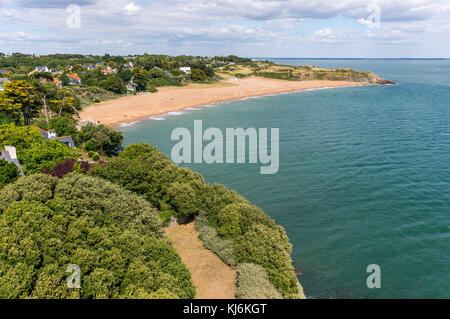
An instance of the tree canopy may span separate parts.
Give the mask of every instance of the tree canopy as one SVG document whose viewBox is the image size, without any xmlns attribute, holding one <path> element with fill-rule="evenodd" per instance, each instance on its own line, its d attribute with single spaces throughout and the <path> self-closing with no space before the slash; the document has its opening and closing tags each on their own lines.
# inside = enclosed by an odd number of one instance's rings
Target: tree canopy
<svg viewBox="0 0 450 319">
<path fill-rule="evenodd" d="M 157 211 L 147 202 L 132 193 L 101 179 L 73 174 L 69 174 L 61 180 L 47 175 L 36 175 L 20 178 L 16 183 L 8 185 L 0 191 L 0 241 L 2 245 L 0 252 L 0 298 L 193 298 L 195 294 L 189 272 L 164 235 L 161 226 Z M 66 282 L 69 275 L 66 268 L 72 264 L 79 266 L 81 278 L 81 289 L 68 289 Z"/>
<path fill-rule="evenodd" d="M 13 163 L 9 163 L 6 161 L 2 159 L 0 159 L 0 189 L 1 189 L 8 184 L 13 182 L 17 180 L 18 179 L 20 175 L 17 166 Z"/>
</svg>

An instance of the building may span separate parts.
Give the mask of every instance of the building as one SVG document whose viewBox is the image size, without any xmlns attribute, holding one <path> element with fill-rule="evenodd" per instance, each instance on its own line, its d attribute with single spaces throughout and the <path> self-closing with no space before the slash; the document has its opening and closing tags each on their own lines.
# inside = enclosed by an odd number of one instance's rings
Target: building
<svg viewBox="0 0 450 319">
<path fill-rule="evenodd" d="M 4 91 L 3 85 L 5 84 L 3 83 L 9 82 L 9 79 L 7 78 L 0 78 L 0 91 Z"/>
<path fill-rule="evenodd" d="M 56 140 L 68 146 L 69 147 L 74 148 L 76 147 L 74 143 L 73 138 L 70 136 L 68 136 L 58 137 L 55 130 L 51 129 L 53 130 L 46 131 L 38 127 L 36 127 L 40 132 L 42 136 L 43 136 L 45 140 Z"/>
<path fill-rule="evenodd" d="M 127 90 L 132 91 L 133 91 L 133 92 L 137 90 L 137 85 L 135 84 L 134 83 L 132 78 L 128 84 L 126 84 L 126 86 Z"/>
<path fill-rule="evenodd" d="M 53 78 L 53 81 L 57 87 L 62 88 L 63 84 L 62 85 L 62 81 L 61 81 L 57 78 Z"/>
<path fill-rule="evenodd" d="M 50 72 L 49 68 L 46 66 L 36 66 L 36 69 L 35 67 L 34 72 Z"/>
<path fill-rule="evenodd" d="M 63 71 L 59 69 L 55 68 L 57 69 L 53 69 L 51 73 L 53 76 L 59 75 L 63 74 Z"/>
<path fill-rule="evenodd" d="M 70 83 L 68 84 L 73 85 L 81 85 L 81 78 L 76 74 L 68 74 L 69 79 Z"/>
<path fill-rule="evenodd" d="M 129 70 L 133 70 L 134 66 L 132 62 L 130 62 L 126 64 L 125 63 L 124 68 Z"/>
<path fill-rule="evenodd" d="M 181 67 L 178 69 L 186 74 L 191 74 L 191 67 Z"/>
<path fill-rule="evenodd" d="M 8 163 L 12 163 L 16 165 L 18 169 L 21 176 L 24 176 L 24 173 L 21 166 L 19 161 L 17 157 L 16 148 L 12 146 L 5 146 L 3 151 L 0 154 L 0 159 L 2 159 L 8 162 Z"/>
<path fill-rule="evenodd" d="M 113 74 L 117 73 L 117 69 L 114 69 L 109 66 L 107 66 L 103 68 L 102 69 L 101 71 L 104 75 Z"/>
</svg>

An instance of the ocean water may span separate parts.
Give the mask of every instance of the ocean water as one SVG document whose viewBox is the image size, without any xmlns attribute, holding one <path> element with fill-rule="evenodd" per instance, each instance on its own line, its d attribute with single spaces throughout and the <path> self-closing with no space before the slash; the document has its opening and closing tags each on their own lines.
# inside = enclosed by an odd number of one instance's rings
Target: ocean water
<svg viewBox="0 0 450 319">
<path fill-rule="evenodd" d="M 170 140 L 172 129 L 179 127 L 193 128 L 193 120 L 203 120 L 203 127 L 234 128 L 280 128 L 280 170 L 275 175 L 260 175 L 259 164 L 191 164 L 186 166 L 203 174 L 208 182 L 217 182 L 237 191 L 261 208 L 285 228 L 293 246 L 292 256 L 295 267 L 303 269 L 303 274 L 299 277 L 308 298 L 450 298 L 450 60 L 316 60 L 276 59 L 277 63 L 331 67 L 349 67 L 354 69 L 372 71 L 387 79 L 397 82 L 398 85 L 324 89 L 269 96 L 209 105 L 198 109 L 190 109 L 122 126 L 126 144 L 144 142 L 154 145 L 169 156 L 175 142 Z M 369 289 L 366 284 L 368 264 L 378 264 L 381 269 L 381 289 Z"/>
</svg>

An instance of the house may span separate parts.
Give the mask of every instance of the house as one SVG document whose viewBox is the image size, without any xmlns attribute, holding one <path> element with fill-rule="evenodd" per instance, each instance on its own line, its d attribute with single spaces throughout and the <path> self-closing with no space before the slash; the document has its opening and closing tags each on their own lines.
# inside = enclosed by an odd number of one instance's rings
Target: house
<svg viewBox="0 0 450 319">
<path fill-rule="evenodd" d="M 58 75 L 60 75 L 64 72 L 61 70 L 56 68 L 56 69 L 51 70 L 51 73 L 53 76 Z"/>
<path fill-rule="evenodd" d="M 0 91 L 4 91 L 3 85 L 5 84 L 3 83 L 9 82 L 9 79 L 7 78 L 0 78 Z"/>
<path fill-rule="evenodd" d="M 36 68 L 35 68 L 33 73 L 38 72 L 50 72 L 49 68 L 46 66 L 36 66 Z"/>
<path fill-rule="evenodd" d="M 127 90 L 132 91 L 133 91 L 133 92 L 137 90 L 137 86 L 133 81 L 133 77 L 127 85 L 126 83 L 126 86 Z"/>
<path fill-rule="evenodd" d="M 58 137 L 55 130 L 52 129 L 48 131 L 46 131 L 38 127 L 36 127 L 40 132 L 42 136 L 43 136 L 45 140 L 56 140 L 68 146 L 69 147 L 74 148 L 76 147 L 74 143 L 73 138 L 70 136 L 68 136 Z"/>
<path fill-rule="evenodd" d="M 5 146 L 4 149 L 4 151 L 0 153 L 0 159 L 2 159 L 8 162 L 8 163 L 12 163 L 16 165 L 18 169 L 21 176 L 24 176 L 24 173 L 20 164 L 17 157 L 16 148 L 12 146 Z"/>
<path fill-rule="evenodd" d="M 133 70 L 134 66 L 132 62 L 130 62 L 126 64 L 125 63 L 124 68 L 129 70 Z"/>
<path fill-rule="evenodd" d="M 57 78 L 53 78 L 53 81 L 56 86 L 60 88 L 62 88 L 63 84 L 62 85 L 62 81 L 61 81 Z"/>
<path fill-rule="evenodd" d="M 103 68 L 102 69 L 101 71 L 104 75 L 113 74 L 117 73 L 117 69 L 114 69 L 109 66 L 107 66 Z"/>
<path fill-rule="evenodd" d="M 189 67 L 181 67 L 178 69 L 186 74 L 191 74 L 191 68 Z"/>
<path fill-rule="evenodd" d="M 68 84 L 73 85 L 81 85 L 81 78 L 76 74 L 68 74 L 69 79 L 70 83 Z"/>
</svg>

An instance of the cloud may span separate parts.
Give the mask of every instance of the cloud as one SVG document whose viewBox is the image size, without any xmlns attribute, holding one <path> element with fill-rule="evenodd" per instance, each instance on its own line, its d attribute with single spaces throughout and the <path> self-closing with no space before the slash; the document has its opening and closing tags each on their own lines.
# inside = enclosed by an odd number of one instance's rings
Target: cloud
<svg viewBox="0 0 450 319">
<path fill-rule="evenodd" d="M 344 0 L 338 1 L 316 0 L 158 0 L 149 2 L 145 0 L 60 0 L 56 1 L 44 0 L 2 0 L 3 7 L 0 11 L 0 25 L 8 26 L 8 31 L 21 32 L 32 29 L 34 34 L 44 40 L 36 41 L 35 48 L 45 51 L 48 47 L 68 52 L 67 42 L 81 51 L 98 50 L 106 51 L 110 50 L 176 50 L 186 44 L 188 48 L 201 54 L 206 49 L 216 50 L 220 47 L 250 55 L 254 52 L 264 52 L 253 48 L 257 46 L 282 55 L 289 49 L 301 47 L 320 48 L 320 45 L 345 44 L 357 48 L 369 42 L 404 45 L 415 42 L 419 43 L 425 38 L 431 40 L 436 39 L 435 50 L 439 48 L 442 41 L 449 40 L 450 28 L 449 24 L 450 0 L 437 1 L 429 0 L 379 0 L 381 29 L 369 29 L 364 26 L 370 19 L 371 12 L 366 11 L 375 0 Z M 81 5 L 81 29 L 68 29 L 66 25 L 67 13 L 65 9 L 70 4 Z M 14 40 L 0 35 L 0 39 L 8 41 L 6 48 L 19 50 L 22 42 L 35 40 L 18 37 Z M 331 25 L 329 21 L 339 21 Z M 299 50 L 297 54 L 302 55 L 303 51 Z"/>
<path fill-rule="evenodd" d="M 95 0 L 17 0 L 17 4 L 24 8 L 65 8 L 73 4 L 81 6 L 85 6 L 88 5 L 93 4 L 97 1 Z"/>
<path fill-rule="evenodd" d="M 127 14 L 134 14 L 138 12 L 141 8 L 133 3 L 134 2 L 131 2 L 126 5 L 125 5 L 124 9 Z"/>
</svg>

